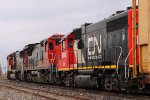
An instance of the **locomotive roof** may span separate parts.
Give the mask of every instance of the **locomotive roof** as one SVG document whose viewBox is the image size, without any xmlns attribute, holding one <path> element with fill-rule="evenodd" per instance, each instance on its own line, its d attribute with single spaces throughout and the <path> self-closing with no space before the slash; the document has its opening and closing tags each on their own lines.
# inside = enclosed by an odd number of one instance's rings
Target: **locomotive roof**
<svg viewBox="0 0 150 100">
<path fill-rule="evenodd" d="M 75 32 L 82 29 L 80 28 L 75 28 L 73 31 L 68 33 L 64 36 L 62 38 L 60 41 L 62 41 L 66 39 L 67 37 L 73 33 L 78 34 Z"/>
<path fill-rule="evenodd" d="M 61 41 L 65 40 L 69 35 L 73 33 L 74 32 L 70 32 L 68 33 L 63 37 L 62 37 Z"/>
<path fill-rule="evenodd" d="M 92 30 L 105 29 L 104 27 L 106 27 L 106 23 L 116 19 L 118 19 L 124 16 L 127 16 L 127 9 L 126 11 L 117 13 L 105 19 L 93 24 L 87 26 L 86 32 L 88 33 L 94 31 Z"/>
<path fill-rule="evenodd" d="M 33 44 L 29 44 L 24 47 L 24 49 L 26 49 L 34 47 L 36 45 L 41 44 L 39 43 L 35 43 Z"/>
<path fill-rule="evenodd" d="M 12 53 L 7 56 L 13 56 L 20 51 L 16 51 Z"/>
<path fill-rule="evenodd" d="M 48 38 L 46 38 L 42 40 L 39 42 L 44 42 L 48 41 Z"/>
<path fill-rule="evenodd" d="M 14 52 L 10 54 L 6 57 L 10 57 L 11 55 L 11 57 L 15 55 L 15 52 Z"/>
<path fill-rule="evenodd" d="M 127 14 L 128 10 L 126 10 L 126 11 L 118 13 L 119 14 L 115 14 L 107 18 L 106 19 L 107 22 L 117 19 L 118 19 L 123 16 L 127 16 L 128 12 Z"/>
</svg>

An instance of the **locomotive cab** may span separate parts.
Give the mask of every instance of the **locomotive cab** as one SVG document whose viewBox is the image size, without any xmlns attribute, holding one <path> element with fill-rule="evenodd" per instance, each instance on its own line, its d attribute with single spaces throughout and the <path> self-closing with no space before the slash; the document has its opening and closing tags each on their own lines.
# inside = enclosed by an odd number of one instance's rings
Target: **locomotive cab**
<svg viewBox="0 0 150 100">
<path fill-rule="evenodd" d="M 19 52 L 17 51 L 13 53 L 8 56 L 7 57 L 7 63 L 8 65 L 7 64 L 8 68 L 7 78 L 9 79 L 13 79 L 14 80 L 18 78 L 17 75 L 17 73 L 19 69 L 19 64 L 18 60 L 20 60 L 19 57 Z"/>
<path fill-rule="evenodd" d="M 59 70 L 63 70 L 70 69 L 70 68 L 72 65 L 74 61 L 73 58 L 74 58 L 73 51 L 74 37 L 74 33 L 73 32 L 63 37 L 61 41 L 61 57 L 58 62 L 58 64 Z"/>
<path fill-rule="evenodd" d="M 78 41 L 79 41 L 81 33 L 81 29 L 79 28 L 80 29 L 76 29 L 74 30 L 70 33 L 65 36 L 61 39 L 61 57 L 58 62 L 58 69 L 59 71 L 66 70 L 72 70 L 77 68 L 77 57 L 76 53 L 77 55 L 78 50 L 76 50 L 75 46 L 77 42 Z"/>
<path fill-rule="evenodd" d="M 57 69 L 58 65 L 57 67 L 58 61 L 58 60 L 60 57 L 60 50 L 61 52 L 60 47 L 60 42 L 59 42 L 63 36 L 64 35 L 58 34 L 56 34 L 54 35 L 49 38 L 48 39 L 48 44 L 47 42 L 48 46 L 48 56 L 49 64 L 50 68 L 49 66 L 49 72 L 50 74 L 48 76 L 48 82 L 51 83 L 58 83 L 57 80 L 58 82 L 57 75 Z"/>
<path fill-rule="evenodd" d="M 58 58 L 59 54 L 59 46 L 60 42 L 59 42 L 63 36 L 64 35 L 54 35 L 49 38 L 48 39 L 48 57 L 50 64 L 51 64 L 54 65 L 52 64 L 56 65 L 57 63 Z"/>
<path fill-rule="evenodd" d="M 16 67 L 14 61 L 15 63 L 15 58 L 16 58 L 14 53 L 12 54 L 11 54 L 7 57 L 8 69 L 8 70 L 12 70 L 16 68 L 14 67 Z"/>
</svg>

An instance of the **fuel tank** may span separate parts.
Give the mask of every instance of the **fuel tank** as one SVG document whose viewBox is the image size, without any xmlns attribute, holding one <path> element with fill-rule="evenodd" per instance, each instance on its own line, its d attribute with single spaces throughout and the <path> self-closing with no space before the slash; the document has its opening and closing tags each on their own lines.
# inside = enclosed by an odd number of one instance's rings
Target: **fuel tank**
<svg viewBox="0 0 150 100">
<path fill-rule="evenodd" d="M 16 78 L 15 74 L 13 73 L 9 75 L 9 78 L 13 80 L 17 79 Z"/>
<path fill-rule="evenodd" d="M 91 88 L 98 86 L 97 85 L 97 78 L 95 77 L 90 76 L 92 75 L 78 75 L 75 79 L 75 81 L 78 87 Z"/>
</svg>

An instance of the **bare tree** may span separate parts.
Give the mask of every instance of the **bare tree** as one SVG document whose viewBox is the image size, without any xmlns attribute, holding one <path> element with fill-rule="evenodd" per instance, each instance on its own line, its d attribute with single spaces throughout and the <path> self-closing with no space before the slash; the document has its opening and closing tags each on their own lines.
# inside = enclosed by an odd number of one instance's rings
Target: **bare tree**
<svg viewBox="0 0 150 100">
<path fill-rule="evenodd" d="M 0 76 L 2 76 L 2 68 L 0 63 Z"/>
</svg>

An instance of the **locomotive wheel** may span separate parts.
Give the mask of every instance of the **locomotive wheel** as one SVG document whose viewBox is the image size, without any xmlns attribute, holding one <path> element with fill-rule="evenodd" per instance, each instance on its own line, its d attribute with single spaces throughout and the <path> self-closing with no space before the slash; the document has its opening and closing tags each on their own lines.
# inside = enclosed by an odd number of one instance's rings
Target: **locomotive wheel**
<svg viewBox="0 0 150 100">
<path fill-rule="evenodd" d="M 68 75 L 65 80 L 65 86 L 73 86 L 73 80 L 71 76 L 69 75 Z"/>
<path fill-rule="evenodd" d="M 138 86 L 139 92 L 138 90 L 139 94 L 143 94 L 143 89 L 144 91 L 145 86 L 142 80 L 138 80 Z"/>
<path fill-rule="evenodd" d="M 113 88 L 113 82 L 111 77 L 106 77 L 105 80 L 104 88 L 109 91 L 111 91 Z"/>
</svg>

